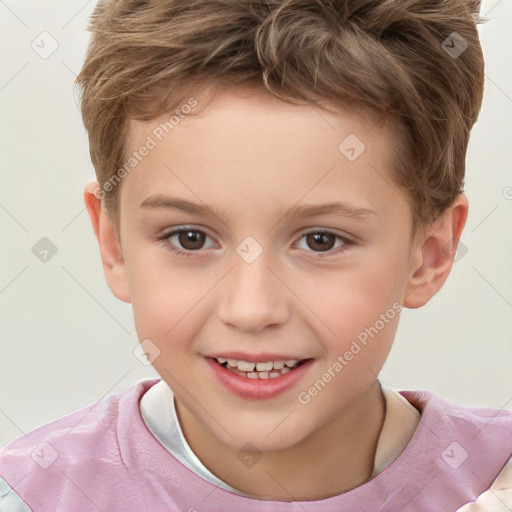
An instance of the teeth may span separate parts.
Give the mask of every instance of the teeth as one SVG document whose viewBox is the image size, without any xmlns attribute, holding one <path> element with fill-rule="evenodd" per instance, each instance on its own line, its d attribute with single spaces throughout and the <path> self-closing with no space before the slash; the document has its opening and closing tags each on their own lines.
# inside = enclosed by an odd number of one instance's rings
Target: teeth
<svg viewBox="0 0 512 512">
<path fill-rule="evenodd" d="M 266 362 L 262 363 L 257 363 L 256 366 L 257 371 L 262 372 L 268 371 L 273 369 L 274 365 L 274 363 L 272 362 Z"/>
<path fill-rule="evenodd" d="M 238 369 L 242 371 L 251 372 L 253 371 L 255 366 L 257 366 L 260 364 L 256 365 L 253 363 L 243 361 L 239 361 L 237 365 Z"/>
<path fill-rule="evenodd" d="M 227 369 L 240 376 L 253 379 L 271 379 L 279 377 L 289 372 L 295 368 L 299 360 L 277 361 L 262 362 L 256 363 L 254 362 L 240 361 L 233 359 L 229 359 L 218 357 L 217 360 L 221 365 L 227 362 Z"/>
<path fill-rule="evenodd" d="M 278 361 L 260 362 L 257 363 L 244 361 L 240 361 L 233 359 L 218 357 L 217 361 L 221 364 L 227 363 L 231 368 L 237 368 L 242 371 L 251 372 L 255 371 L 262 372 L 274 370 L 280 370 L 285 367 L 291 368 L 297 364 L 299 360 Z"/>
</svg>

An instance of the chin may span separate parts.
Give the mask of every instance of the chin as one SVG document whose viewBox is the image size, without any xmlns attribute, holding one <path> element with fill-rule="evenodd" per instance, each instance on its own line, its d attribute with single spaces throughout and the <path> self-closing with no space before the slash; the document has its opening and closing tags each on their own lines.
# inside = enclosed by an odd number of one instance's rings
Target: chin
<svg viewBox="0 0 512 512">
<path fill-rule="evenodd" d="M 214 433 L 221 435 L 220 440 L 234 450 L 246 449 L 250 451 L 250 445 L 254 445 L 255 449 L 265 452 L 285 450 L 299 443 L 308 436 L 308 431 L 297 428 L 297 425 L 292 424 L 284 425 L 285 421 L 281 423 L 283 419 L 287 415 L 282 415 L 278 418 L 273 418 L 272 421 L 263 423 L 255 419 L 254 421 L 250 420 L 241 423 L 235 422 L 229 422 L 229 432 L 234 436 L 232 437 L 223 431 Z"/>
</svg>

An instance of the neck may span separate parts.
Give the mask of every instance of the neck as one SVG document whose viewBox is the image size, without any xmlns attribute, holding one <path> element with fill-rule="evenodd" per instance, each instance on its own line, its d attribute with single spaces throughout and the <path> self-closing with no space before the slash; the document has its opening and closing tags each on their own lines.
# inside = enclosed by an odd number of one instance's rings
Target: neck
<svg viewBox="0 0 512 512">
<path fill-rule="evenodd" d="M 255 467 L 246 467 L 240 463 L 240 451 L 223 444 L 201 425 L 190 413 L 180 406 L 177 411 L 184 435 L 193 451 L 210 471 L 229 485 L 247 494 L 265 499 L 281 501 L 302 501 L 317 500 L 341 494 L 361 485 L 370 479 L 373 469 L 376 449 L 385 416 L 385 402 L 378 381 L 374 381 L 366 391 L 352 402 L 344 413 L 334 418 L 299 443 L 285 449 L 264 453 Z"/>
</svg>

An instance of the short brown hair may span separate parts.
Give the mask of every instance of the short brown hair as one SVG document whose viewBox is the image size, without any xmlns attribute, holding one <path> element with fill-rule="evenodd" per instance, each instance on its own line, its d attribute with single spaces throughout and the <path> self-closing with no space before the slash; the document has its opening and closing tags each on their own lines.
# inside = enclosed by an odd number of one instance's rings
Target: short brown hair
<svg viewBox="0 0 512 512">
<path fill-rule="evenodd" d="M 91 18 L 90 28 L 92 35 L 85 62 L 76 82 L 81 86 L 81 105 L 84 124 L 89 136 L 90 154 L 101 188 L 125 162 L 126 144 L 131 120 L 152 120 L 177 108 L 193 84 L 208 82 L 220 85 L 260 85 L 281 99 L 295 103 L 321 104 L 325 99 L 349 106 L 359 106 L 376 113 L 381 120 L 392 120 L 404 144 L 395 155 L 394 178 L 410 199 L 414 227 L 434 221 L 463 190 L 466 153 L 470 131 L 478 116 L 483 96 L 484 64 L 476 25 L 481 21 L 474 1 L 460 0 L 100 0 Z M 107 210 L 115 214 L 117 187 L 110 187 L 103 200 Z M 455 47 L 461 55 L 449 51 Z"/>
</svg>

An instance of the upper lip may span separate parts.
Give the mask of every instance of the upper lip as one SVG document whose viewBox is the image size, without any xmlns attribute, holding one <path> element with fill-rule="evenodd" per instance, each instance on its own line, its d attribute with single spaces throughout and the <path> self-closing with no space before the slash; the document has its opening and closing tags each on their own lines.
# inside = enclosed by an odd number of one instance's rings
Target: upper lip
<svg viewBox="0 0 512 512">
<path fill-rule="evenodd" d="M 259 362 L 282 361 L 296 360 L 300 361 L 308 358 L 298 356 L 278 354 L 266 353 L 253 354 L 249 354 L 241 352 L 222 352 L 224 353 L 219 353 L 208 355 L 205 357 L 216 358 L 233 359 L 238 361 L 253 362 L 257 363 Z"/>
</svg>

